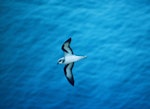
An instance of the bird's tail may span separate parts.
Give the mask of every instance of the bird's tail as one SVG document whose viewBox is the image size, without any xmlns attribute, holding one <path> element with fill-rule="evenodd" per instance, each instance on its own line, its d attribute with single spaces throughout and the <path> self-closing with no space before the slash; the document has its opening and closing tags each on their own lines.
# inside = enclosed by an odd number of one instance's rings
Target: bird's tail
<svg viewBox="0 0 150 109">
<path fill-rule="evenodd" d="M 82 60 L 84 58 L 87 58 L 87 56 L 82 56 Z"/>
<path fill-rule="evenodd" d="M 84 56 L 84 58 L 87 58 L 87 56 Z"/>
<path fill-rule="evenodd" d="M 78 60 L 76 61 L 83 59 L 87 57 L 88 56 L 78 56 Z"/>
</svg>

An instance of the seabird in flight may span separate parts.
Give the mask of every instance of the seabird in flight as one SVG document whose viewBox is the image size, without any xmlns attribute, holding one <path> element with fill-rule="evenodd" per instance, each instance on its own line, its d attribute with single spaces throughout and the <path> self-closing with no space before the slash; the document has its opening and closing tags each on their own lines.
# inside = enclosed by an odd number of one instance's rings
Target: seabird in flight
<svg viewBox="0 0 150 109">
<path fill-rule="evenodd" d="M 64 70 L 65 74 L 66 77 L 69 82 L 73 87 L 74 85 L 74 78 L 72 73 L 73 65 L 74 67 L 74 62 L 78 61 L 84 58 L 86 58 L 86 56 L 80 56 L 74 55 L 72 49 L 70 48 L 71 38 L 67 39 L 69 40 L 66 40 L 62 46 L 62 49 L 64 53 L 64 57 L 63 57 L 58 60 L 58 64 L 65 64 Z"/>
</svg>

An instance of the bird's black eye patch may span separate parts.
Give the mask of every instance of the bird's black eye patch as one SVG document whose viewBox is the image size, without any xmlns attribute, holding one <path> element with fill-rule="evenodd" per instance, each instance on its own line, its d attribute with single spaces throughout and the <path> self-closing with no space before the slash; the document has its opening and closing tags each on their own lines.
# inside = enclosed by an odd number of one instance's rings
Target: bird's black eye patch
<svg viewBox="0 0 150 109">
<path fill-rule="evenodd" d="M 61 62 L 61 60 L 58 61 Z"/>
</svg>

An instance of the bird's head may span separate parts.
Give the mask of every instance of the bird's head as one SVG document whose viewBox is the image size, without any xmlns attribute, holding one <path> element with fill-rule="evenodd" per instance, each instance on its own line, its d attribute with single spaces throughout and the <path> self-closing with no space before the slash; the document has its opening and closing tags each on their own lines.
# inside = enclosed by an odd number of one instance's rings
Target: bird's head
<svg viewBox="0 0 150 109">
<path fill-rule="evenodd" d="M 60 58 L 57 63 L 58 64 L 63 64 L 65 61 L 64 57 L 62 58 Z"/>
</svg>

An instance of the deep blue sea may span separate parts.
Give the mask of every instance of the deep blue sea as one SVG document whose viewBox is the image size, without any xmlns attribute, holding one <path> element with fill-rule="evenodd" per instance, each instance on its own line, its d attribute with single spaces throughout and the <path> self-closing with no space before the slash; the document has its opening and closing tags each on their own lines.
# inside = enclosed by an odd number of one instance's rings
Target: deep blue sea
<svg viewBox="0 0 150 109">
<path fill-rule="evenodd" d="M 0 0 L 0 109 L 150 109 L 150 0 L 69 0 Z M 87 58 L 76 63 L 73 69 L 73 73 L 75 81 L 75 87 L 71 86 L 65 77 L 64 72 L 64 65 L 57 65 L 57 60 L 64 55 L 63 51 L 61 49 L 62 44 L 70 37 L 72 38 L 71 47 L 73 50 L 74 54 L 87 56 Z"/>
</svg>

